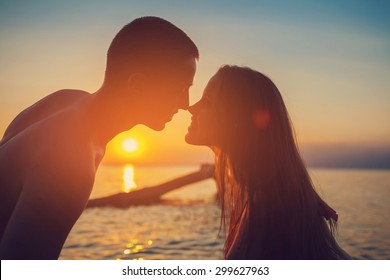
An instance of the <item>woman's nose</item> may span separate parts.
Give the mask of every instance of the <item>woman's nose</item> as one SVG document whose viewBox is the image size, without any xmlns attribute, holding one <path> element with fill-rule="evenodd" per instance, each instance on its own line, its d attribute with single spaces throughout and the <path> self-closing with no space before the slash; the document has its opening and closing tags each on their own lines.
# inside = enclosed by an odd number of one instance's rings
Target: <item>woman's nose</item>
<svg viewBox="0 0 390 280">
<path fill-rule="evenodd" d="M 179 109 L 188 110 L 189 108 L 189 94 L 187 91 L 187 93 L 182 95 L 179 101 Z"/>
</svg>

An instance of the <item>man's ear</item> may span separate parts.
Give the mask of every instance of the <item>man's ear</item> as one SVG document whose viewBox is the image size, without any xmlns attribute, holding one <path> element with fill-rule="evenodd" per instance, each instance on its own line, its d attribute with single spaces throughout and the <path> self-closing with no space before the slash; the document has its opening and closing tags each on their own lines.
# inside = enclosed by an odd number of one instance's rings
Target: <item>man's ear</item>
<svg viewBox="0 0 390 280">
<path fill-rule="evenodd" d="M 139 73 L 134 73 L 130 75 L 127 81 L 127 86 L 131 93 L 132 92 L 138 92 L 142 90 L 146 83 L 146 78 L 145 74 L 141 73 L 137 72 Z"/>
</svg>

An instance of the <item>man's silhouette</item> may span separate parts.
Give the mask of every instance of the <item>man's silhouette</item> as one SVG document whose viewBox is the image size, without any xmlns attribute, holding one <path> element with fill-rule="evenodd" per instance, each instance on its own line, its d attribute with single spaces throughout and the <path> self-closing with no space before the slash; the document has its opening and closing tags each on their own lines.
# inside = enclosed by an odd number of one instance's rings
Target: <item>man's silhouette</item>
<svg viewBox="0 0 390 280">
<path fill-rule="evenodd" d="M 85 208 L 93 186 L 96 171 L 104 154 L 107 142 L 120 132 L 130 129 L 138 124 L 143 124 L 155 130 L 162 130 L 166 124 L 179 109 L 187 109 L 189 101 L 189 88 L 192 84 L 198 57 L 197 47 L 184 32 L 172 24 L 162 19 L 154 17 L 143 17 L 135 20 L 121 29 L 109 46 L 104 82 L 100 89 L 92 94 L 79 90 L 61 90 L 51 94 L 20 113 L 8 127 L 0 143 L 0 229 L 1 233 L 0 252 L 0 259 L 54 259 L 58 258 L 64 242 L 72 227 Z"/>
</svg>

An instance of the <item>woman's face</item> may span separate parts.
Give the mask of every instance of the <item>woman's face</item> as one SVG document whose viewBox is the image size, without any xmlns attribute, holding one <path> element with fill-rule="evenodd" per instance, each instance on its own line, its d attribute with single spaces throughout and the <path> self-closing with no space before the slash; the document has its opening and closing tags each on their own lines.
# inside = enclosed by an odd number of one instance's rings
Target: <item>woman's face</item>
<svg viewBox="0 0 390 280">
<path fill-rule="evenodd" d="M 188 132 L 185 137 L 186 142 L 193 145 L 197 145 L 214 146 L 218 144 L 217 137 L 218 133 L 217 132 L 218 128 L 217 123 L 217 113 L 215 108 L 217 93 L 221 82 L 217 75 L 214 75 L 209 81 L 205 89 L 204 90 L 202 98 L 195 104 L 189 108 L 189 112 L 192 114 L 191 123 L 188 129 Z"/>
</svg>

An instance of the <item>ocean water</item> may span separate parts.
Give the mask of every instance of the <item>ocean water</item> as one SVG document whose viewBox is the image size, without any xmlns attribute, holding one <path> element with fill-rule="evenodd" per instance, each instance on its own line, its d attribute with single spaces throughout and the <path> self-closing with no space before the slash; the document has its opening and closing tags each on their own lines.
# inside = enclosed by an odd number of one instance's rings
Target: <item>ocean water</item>
<svg viewBox="0 0 390 280">
<path fill-rule="evenodd" d="M 62 251 L 60 259 L 222 259 L 223 238 L 218 238 L 220 210 L 215 201 L 216 187 L 212 178 L 183 187 L 165 195 L 162 204 L 131 207 L 126 209 L 108 208 L 90 208 L 86 209 L 70 233 Z M 390 259 L 390 170 L 311 169 L 310 170 L 312 179 L 319 193 L 339 213 L 339 222 L 337 239 L 341 247 L 356 259 Z M 97 174 L 94 189 L 91 197 L 93 198 L 155 185 L 198 170 L 198 166 L 168 167 L 110 166 L 102 164 Z"/>
</svg>

